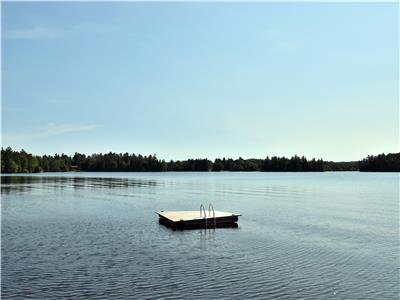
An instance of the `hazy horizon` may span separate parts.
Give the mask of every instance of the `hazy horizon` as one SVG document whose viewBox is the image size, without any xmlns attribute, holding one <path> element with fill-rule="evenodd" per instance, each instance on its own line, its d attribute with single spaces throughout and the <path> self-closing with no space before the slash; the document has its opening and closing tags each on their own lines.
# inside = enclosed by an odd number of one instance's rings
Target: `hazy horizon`
<svg viewBox="0 0 400 300">
<path fill-rule="evenodd" d="M 2 146 L 37 154 L 55 154 L 126 152 L 146 155 L 155 153 L 161 159 L 181 160 L 191 158 L 259 158 L 296 155 L 333 161 L 357 161 L 371 154 L 399 152 L 399 3 L 128 3 L 18 3 L 2 2 Z"/>
</svg>

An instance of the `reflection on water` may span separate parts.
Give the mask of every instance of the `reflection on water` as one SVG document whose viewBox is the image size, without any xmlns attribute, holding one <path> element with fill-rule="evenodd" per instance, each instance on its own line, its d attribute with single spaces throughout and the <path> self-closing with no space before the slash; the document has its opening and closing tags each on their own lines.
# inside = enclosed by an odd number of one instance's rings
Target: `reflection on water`
<svg viewBox="0 0 400 300">
<path fill-rule="evenodd" d="M 37 188 L 42 190 L 45 189 L 66 189 L 70 188 L 77 189 L 103 189 L 122 188 L 155 186 L 158 182 L 154 180 L 145 180 L 125 178 L 99 177 L 73 177 L 69 176 L 65 177 L 61 176 L 1 176 L 1 193 L 23 192 L 27 192 Z"/>
<path fill-rule="evenodd" d="M 398 216 L 399 174 L 328 173 L 316 174 L 227 173 L 217 173 L 82 173 L 46 174 L 2 177 L 2 229 L 1 292 L 4 299 L 254 299 L 399 299 Z M 203 203 L 213 203 L 216 210 L 241 213 L 237 229 L 227 228 L 175 231 L 159 224 L 155 210 L 195 210 Z"/>
</svg>

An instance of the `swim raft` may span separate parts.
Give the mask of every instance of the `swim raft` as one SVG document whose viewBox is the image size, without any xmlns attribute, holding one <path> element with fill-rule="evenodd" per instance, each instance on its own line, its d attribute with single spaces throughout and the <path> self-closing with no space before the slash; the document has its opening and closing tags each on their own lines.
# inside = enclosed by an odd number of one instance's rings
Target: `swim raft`
<svg viewBox="0 0 400 300">
<path fill-rule="evenodd" d="M 199 211 L 160 211 L 155 213 L 159 215 L 159 223 L 160 223 L 169 227 L 179 229 L 211 228 L 228 227 L 237 227 L 238 218 L 241 214 L 219 211 L 215 211 L 213 206 L 210 203 L 207 214 L 204 205 L 201 205 Z"/>
</svg>

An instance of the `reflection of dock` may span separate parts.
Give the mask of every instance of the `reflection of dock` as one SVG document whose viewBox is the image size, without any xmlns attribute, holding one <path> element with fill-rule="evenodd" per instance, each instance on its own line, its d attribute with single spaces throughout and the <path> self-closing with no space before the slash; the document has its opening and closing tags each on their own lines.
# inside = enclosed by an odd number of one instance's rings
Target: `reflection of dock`
<svg viewBox="0 0 400 300">
<path fill-rule="evenodd" d="M 215 211 L 211 203 L 207 214 L 203 205 L 202 204 L 199 211 L 164 211 L 156 212 L 159 216 L 159 221 L 160 223 L 173 228 L 182 229 L 210 228 L 229 227 L 237 227 L 238 216 L 239 218 L 240 214 L 238 214 L 229 212 Z"/>
</svg>

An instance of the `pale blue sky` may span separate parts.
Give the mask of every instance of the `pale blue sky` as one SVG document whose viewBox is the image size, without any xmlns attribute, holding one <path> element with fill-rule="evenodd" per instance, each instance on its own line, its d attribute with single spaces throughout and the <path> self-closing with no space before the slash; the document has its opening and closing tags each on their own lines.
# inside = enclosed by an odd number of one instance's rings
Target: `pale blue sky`
<svg viewBox="0 0 400 300">
<path fill-rule="evenodd" d="M 268 155 L 290 156 L 296 154 L 333 160 L 358 160 L 369 154 L 399 152 L 399 69 L 398 4 L 314 3 L 252 3 L 71 3 L 2 3 L 2 145 L 39 154 L 61 152 L 71 154 L 75 151 L 86 153 L 115 151 L 148 154 L 156 153 L 160 158 L 173 159 L 229 157 L 262 158 Z"/>
</svg>

